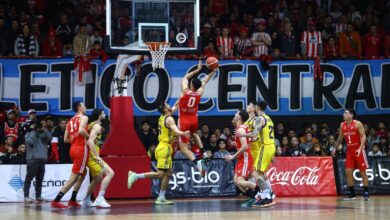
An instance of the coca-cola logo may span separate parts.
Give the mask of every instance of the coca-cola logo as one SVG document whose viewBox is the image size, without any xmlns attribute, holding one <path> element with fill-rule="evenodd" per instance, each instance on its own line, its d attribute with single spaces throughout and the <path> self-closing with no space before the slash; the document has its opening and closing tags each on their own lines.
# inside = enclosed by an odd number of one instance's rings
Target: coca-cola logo
<svg viewBox="0 0 390 220">
<path fill-rule="evenodd" d="M 273 167 L 268 170 L 267 175 L 270 179 L 272 185 L 291 185 L 295 186 L 297 185 L 304 186 L 309 185 L 307 186 L 317 185 L 319 182 L 319 178 L 318 171 L 321 169 L 317 167 L 312 168 L 310 167 L 300 167 L 294 171 L 278 171 L 276 167 Z"/>
</svg>

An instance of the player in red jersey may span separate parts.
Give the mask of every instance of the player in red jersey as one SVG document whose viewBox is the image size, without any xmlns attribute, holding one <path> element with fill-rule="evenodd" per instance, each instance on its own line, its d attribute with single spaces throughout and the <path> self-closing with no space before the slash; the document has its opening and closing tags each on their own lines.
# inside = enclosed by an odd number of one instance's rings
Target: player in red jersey
<svg viewBox="0 0 390 220">
<path fill-rule="evenodd" d="M 196 132 L 198 128 L 198 107 L 200 100 L 204 93 L 205 86 L 214 75 L 217 69 L 212 70 L 202 81 L 195 77 L 194 76 L 199 73 L 202 67 L 202 62 L 200 59 L 196 70 L 186 74 L 183 79 L 181 86 L 181 93 L 179 101 L 179 129 L 183 131 L 189 131 L 193 137 L 196 144 L 203 150 L 203 145 L 200 138 Z M 197 159 L 193 154 L 188 148 L 190 138 L 188 134 L 179 138 L 180 148 L 183 154 L 196 165 L 196 166 L 203 176 L 203 165 L 202 160 Z"/>
<path fill-rule="evenodd" d="M 246 137 L 250 132 L 249 126 L 244 123 L 248 120 L 249 116 L 246 110 L 239 110 L 235 115 L 232 122 L 236 129 L 235 135 L 235 139 L 237 148 L 237 152 L 235 154 L 226 156 L 225 159 L 226 161 L 230 161 L 237 158 L 237 163 L 235 169 L 234 182 L 237 187 L 249 197 L 249 200 L 254 200 L 253 190 L 256 188 L 256 184 L 254 182 L 248 181 L 251 176 L 253 169 L 253 161 L 250 150 L 250 138 Z M 244 202 L 242 206 L 247 206 L 248 202 Z"/>
<path fill-rule="evenodd" d="M 344 138 L 347 146 L 347 154 L 345 164 L 347 183 L 349 190 L 349 196 L 344 200 L 356 200 L 356 197 L 354 189 L 354 182 L 353 173 L 354 169 L 358 168 L 362 177 L 363 183 L 364 192 L 363 196 L 365 201 L 369 200 L 368 185 L 368 178 L 366 172 L 367 167 L 368 169 L 368 164 L 365 150 L 366 136 L 365 130 L 363 125 L 359 120 L 355 120 L 356 116 L 356 112 L 352 109 L 348 109 L 344 111 L 343 117 L 344 121 L 340 125 L 340 134 L 337 140 L 336 146 L 339 146 L 342 142 Z"/>
<path fill-rule="evenodd" d="M 85 176 L 86 172 L 86 165 L 88 160 L 89 152 L 86 141 L 90 137 L 86 128 L 88 122 L 88 118 L 85 114 L 86 112 L 86 108 L 82 102 L 77 102 L 73 104 L 73 108 L 76 113 L 76 115 L 70 119 L 67 125 L 64 136 L 64 143 L 71 143 L 70 156 L 73 162 L 72 173 L 68 181 L 67 181 L 51 204 L 51 207 L 56 208 L 81 207 L 76 201 L 77 193 L 80 188 Z M 72 186 L 74 186 L 72 196 L 67 206 L 59 202 L 65 194 L 69 191 Z M 91 150 L 95 158 L 100 165 L 104 163 L 92 146 Z"/>
</svg>

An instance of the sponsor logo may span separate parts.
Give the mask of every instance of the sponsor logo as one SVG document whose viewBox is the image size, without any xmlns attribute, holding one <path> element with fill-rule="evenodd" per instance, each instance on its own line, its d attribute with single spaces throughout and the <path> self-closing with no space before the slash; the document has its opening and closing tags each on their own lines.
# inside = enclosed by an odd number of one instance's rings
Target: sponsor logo
<svg viewBox="0 0 390 220">
<path fill-rule="evenodd" d="M 383 168 L 381 164 L 378 164 L 378 168 L 376 169 L 366 169 L 366 173 L 369 181 L 373 181 L 375 177 L 376 178 L 380 178 L 383 181 L 389 181 L 390 179 L 390 170 L 385 168 Z M 354 170 L 353 175 L 354 179 L 358 181 L 362 181 L 362 178 L 359 170 Z M 381 182 L 381 184 L 387 185 L 390 183 L 388 182 Z M 374 170 L 376 171 L 378 172 L 374 172 Z"/>
<path fill-rule="evenodd" d="M 15 175 L 8 183 L 15 191 L 17 191 L 22 188 L 23 188 L 24 184 L 24 182 L 19 176 Z"/>
<path fill-rule="evenodd" d="M 317 185 L 319 182 L 319 176 L 318 171 L 321 169 L 317 167 L 312 168 L 310 167 L 300 167 L 298 168 L 294 171 L 278 171 L 276 167 L 273 167 L 268 170 L 267 174 L 269 177 L 272 184 L 273 185 L 288 185 L 297 186 L 295 185 L 304 186 L 308 186 Z"/>
<path fill-rule="evenodd" d="M 204 188 L 219 187 L 220 176 L 216 171 L 206 172 L 204 177 L 201 176 L 200 172 L 196 171 L 193 167 L 191 167 L 191 171 L 189 175 L 187 176 L 185 172 L 179 172 L 172 174 L 172 178 L 170 179 L 169 184 L 172 185 L 171 190 L 182 190 L 182 186 L 186 185 L 187 181 L 191 182 L 190 185 L 195 188 Z"/>
</svg>

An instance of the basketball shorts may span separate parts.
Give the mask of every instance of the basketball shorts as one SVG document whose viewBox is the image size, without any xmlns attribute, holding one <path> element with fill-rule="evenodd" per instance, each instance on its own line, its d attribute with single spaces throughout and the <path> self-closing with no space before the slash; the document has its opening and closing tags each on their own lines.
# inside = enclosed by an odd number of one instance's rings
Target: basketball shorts
<svg viewBox="0 0 390 220">
<path fill-rule="evenodd" d="M 70 151 L 70 157 L 73 162 L 72 171 L 72 172 L 77 174 L 84 175 L 86 172 L 86 167 L 89 157 L 89 148 L 85 145 L 72 145 Z"/>
<path fill-rule="evenodd" d="M 198 120 L 197 116 L 190 116 L 184 117 L 186 116 L 180 116 L 179 119 L 179 129 L 182 131 L 190 131 L 191 134 L 195 133 L 197 131 L 198 127 Z M 184 135 L 179 138 L 179 139 L 181 143 L 188 144 L 190 139 L 190 135 Z"/>
<path fill-rule="evenodd" d="M 94 160 L 90 154 L 90 156 L 88 160 L 87 166 L 92 176 L 93 177 L 97 176 L 103 173 L 105 166 L 101 166 L 95 159 Z"/>
<path fill-rule="evenodd" d="M 244 152 L 242 157 L 238 159 L 235 169 L 235 175 L 238 177 L 243 177 L 248 179 L 250 176 L 252 172 L 253 168 L 253 160 L 249 152 Z"/>
<path fill-rule="evenodd" d="M 348 169 L 358 169 L 361 171 L 365 171 L 368 167 L 369 169 L 368 161 L 367 159 L 365 150 L 362 150 L 359 156 L 357 156 L 355 152 L 357 150 L 351 149 L 353 150 L 347 150 L 347 152 L 345 164 L 345 168 Z"/>
<path fill-rule="evenodd" d="M 257 140 L 253 142 L 250 145 L 250 150 L 252 158 L 257 158 L 259 154 L 260 150 L 260 146 L 261 144 L 259 140 Z"/>
<path fill-rule="evenodd" d="M 268 169 L 271 162 L 275 154 L 276 150 L 276 148 L 274 144 L 262 145 L 261 143 L 260 150 L 258 156 L 255 161 L 254 168 L 255 170 L 259 171 L 264 172 Z"/>
<path fill-rule="evenodd" d="M 164 170 L 171 169 L 173 164 L 172 163 L 173 148 L 172 148 L 171 144 L 164 142 L 160 142 L 157 147 L 155 151 L 155 157 L 157 161 L 157 168 L 160 169 Z"/>
</svg>

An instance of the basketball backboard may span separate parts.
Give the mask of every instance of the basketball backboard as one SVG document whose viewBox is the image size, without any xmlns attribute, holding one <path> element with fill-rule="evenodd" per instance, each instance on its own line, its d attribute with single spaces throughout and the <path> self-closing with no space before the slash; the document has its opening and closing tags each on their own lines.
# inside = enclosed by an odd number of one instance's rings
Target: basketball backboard
<svg viewBox="0 0 390 220">
<path fill-rule="evenodd" d="M 168 53 L 182 54 L 183 53 L 197 53 L 201 48 L 200 36 L 199 9 L 199 0 L 106 0 L 106 43 L 109 49 L 123 53 L 136 54 L 146 54 L 150 52 L 145 42 L 167 42 L 171 43 Z"/>
</svg>

